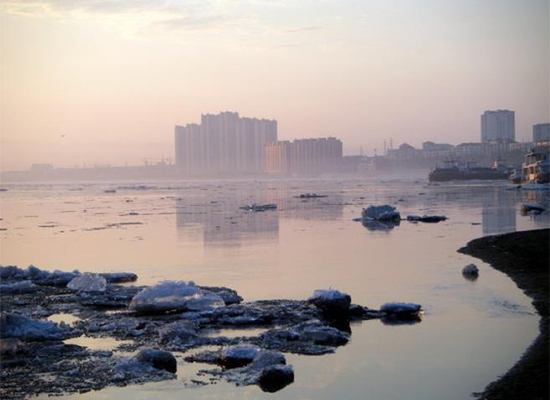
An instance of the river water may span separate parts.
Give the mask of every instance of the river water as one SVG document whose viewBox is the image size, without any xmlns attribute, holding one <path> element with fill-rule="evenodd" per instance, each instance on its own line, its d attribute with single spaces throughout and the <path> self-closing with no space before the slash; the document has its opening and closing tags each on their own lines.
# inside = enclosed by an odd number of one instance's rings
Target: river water
<svg viewBox="0 0 550 400">
<path fill-rule="evenodd" d="M 164 279 L 192 280 L 201 285 L 232 287 L 247 300 L 284 298 L 305 299 L 316 289 L 331 287 L 351 294 L 353 302 L 375 308 L 390 300 L 420 303 L 426 311 L 420 324 L 391 326 L 374 319 L 353 325 L 351 341 L 331 355 L 313 357 L 286 355 L 295 370 L 295 383 L 274 394 L 263 393 L 257 386 L 239 387 L 226 383 L 196 387 L 189 383 L 197 371 L 208 366 L 181 364 L 175 381 L 106 389 L 68 397 L 78 399 L 263 399 L 465 399 L 482 389 L 513 365 L 538 333 L 538 319 L 528 299 L 509 278 L 476 259 L 456 252 L 470 240 L 485 235 L 549 227 L 548 213 L 536 216 L 520 214 L 521 203 L 530 202 L 548 203 L 548 194 L 509 189 L 506 183 L 477 182 L 428 185 L 424 175 L 403 177 L 314 179 L 114 183 L 26 184 L 2 185 L 9 190 L 0 193 L 1 264 L 25 267 L 31 263 L 43 269 L 94 271 L 133 271 L 139 275 L 138 284 L 153 284 Z M 373 230 L 353 221 L 368 204 L 395 204 L 403 217 L 412 214 L 444 214 L 450 219 L 436 224 L 402 222 L 391 230 Z M 238 208 L 249 203 L 276 203 L 278 211 L 248 212 Z M 461 276 L 462 267 L 473 262 L 481 269 L 479 279 L 470 282 Z M 306 200 L 295 197 L 311 191 L 328 197 Z"/>
</svg>

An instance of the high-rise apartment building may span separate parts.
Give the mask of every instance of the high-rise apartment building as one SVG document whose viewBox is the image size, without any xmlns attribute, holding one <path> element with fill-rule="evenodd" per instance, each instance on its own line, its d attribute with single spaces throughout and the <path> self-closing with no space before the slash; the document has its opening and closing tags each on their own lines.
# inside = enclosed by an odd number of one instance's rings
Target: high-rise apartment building
<svg viewBox="0 0 550 400">
<path fill-rule="evenodd" d="M 175 143 L 176 165 L 181 172 L 192 174 L 217 173 L 257 173 L 262 171 L 264 166 L 263 153 L 263 147 L 265 143 L 277 141 L 277 120 L 271 120 L 240 117 L 237 112 L 223 112 L 218 115 L 208 114 L 201 115 L 201 124 L 189 124 L 175 127 Z"/>
<path fill-rule="evenodd" d="M 343 152 L 342 142 L 338 139 L 331 137 L 327 138 L 303 139 L 291 141 L 282 141 L 264 144 L 265 171 L 271 174 L 312 174 L 335 171 L 339 168 L 342 162 Z"/>
<path fill-rule="evenodd" d="M 485 111 L 481 117 L 481 141 L 485 143 L 492 142 L 515 142 L 515 112 L 508 110 L 496 110 L 494 111 Z"/>
<path fill-rule="evenodd" d="M 546 142 L 550 142 L 550 123 L 540 123 L 542 124 L 537 124 L 533 125 L 533 142 L 536 143 Z"/>
</svg>

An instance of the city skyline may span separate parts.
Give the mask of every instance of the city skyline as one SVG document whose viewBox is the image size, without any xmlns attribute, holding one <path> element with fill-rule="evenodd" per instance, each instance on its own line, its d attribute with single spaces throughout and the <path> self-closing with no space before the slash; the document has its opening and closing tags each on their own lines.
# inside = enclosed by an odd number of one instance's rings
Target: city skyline
<svg viewBox="0 0 550 400">
<path fill-rule="evenodd" d="M 516 141 L 530 140 L 533 124 L 549 122 L 549 69 L 548 2 L 540 0 L 532 1 L 440 2 L 434 1 L 360 2 L 266 2 L 260 1 L 144 2 L 36 0 L 31 3 L 18 0 L 6 0 L 0 5 L 1 31 L 1 170 L 28 168 L 34 161 L 64 166 L 99 163 L 117 165 L 142 163 L 142 158 L 159 159 L 172 153 L 173 123 L 191 120 L 205 110 L 238 110 L 244 115 L 260 115 L 279 121 L 279 140 L 337 135 L 344 143 L 344 154 L 359 154 L 360 148 L 371 154 L 376 147 L 380 153 L 384 139 L 418 146 L 424 141 L 459 143 L 479 140 L 479 114 L 488 109 L 510 109 L 516 111 Z"/>
</svg>

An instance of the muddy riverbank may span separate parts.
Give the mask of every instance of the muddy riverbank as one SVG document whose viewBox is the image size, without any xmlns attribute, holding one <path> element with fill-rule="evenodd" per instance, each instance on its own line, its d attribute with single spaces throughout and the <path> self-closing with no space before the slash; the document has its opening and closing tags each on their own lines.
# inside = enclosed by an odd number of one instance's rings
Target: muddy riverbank
<svg viewBox="0 0 550 400">
<path fill-rule="evenodd" d="M 458 252 L 471 255 L 491 264 L 494 268 L 507 274 L 527 295 L 533 299 L 533 305 L 541 317 L 539 328 L 541 333 L 518 362 L 504 375 L 498 380 L 487 386 L 479 398 L 490 400 L 519 399 L 549 399 L 549 341 L 548 337 L 549 323 L 549 255 L 550 230 L 542 229 L 480 238 L 473 240 Z"/>
</svg>

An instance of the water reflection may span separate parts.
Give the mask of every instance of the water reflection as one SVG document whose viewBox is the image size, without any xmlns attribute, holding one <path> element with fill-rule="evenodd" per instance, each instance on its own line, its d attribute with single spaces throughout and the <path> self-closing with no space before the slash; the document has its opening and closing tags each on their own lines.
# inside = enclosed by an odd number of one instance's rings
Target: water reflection
<svg viewBox="0 0 550 400">
<path fill-rule="evenodd" d="M 516 205 L 517 199 L 515 194 L 507 191 L 497 190 L 487 192 L 487 195 L 483 198 L 482 219 L 482 229 L 483 235 L 490 235 L 516 231 L 516 214 L 517 216 Z"/>
<path fill-rule="evenodd" d="M 274 210 L 259 212 L 240 210 L 243 202 L 236 198 L 229 197 L 221 201 L 204 205 L 198 205 L 185 199 L 180 200 L 176 202 L 176 222 L 179 234 L 186 239 L 189 239 L 189 234 L 193 235 L 197 230 L 202 231 L 202 238 L 205 245 L 218 245 L 241 246 L 243 242 L 254 240 L 277 241 L 279 232 L 279 221 L 278 212 Z"/>
<path fill-rule="evenodd" d="M 279 237 L 279 219 L 311 219 L 323 221 L 331 221 L 340 220 L 343 216 L 343 211 L 346 204 L 342 193 L 332 194 L 324 198 L 306 199 L 296 198 L 293 193 L 282 190 L 271 190 L 263 188 L 245 196 L 242 191 L 236 191 L 226 188 L 200 197 L 178 197 L 175 202 L 176 212 L 176 223 L 180 239 L 187 240 L 196 240 L 202 236 L 202 240 L 205 246 L 241 246 L 244 242 L 255 241 L 265 241 L 276 242 Z M 277 204 L 277 210 L 268 210 L 260 212 L 240 209 L 247 204 Z"/>
</svg>

